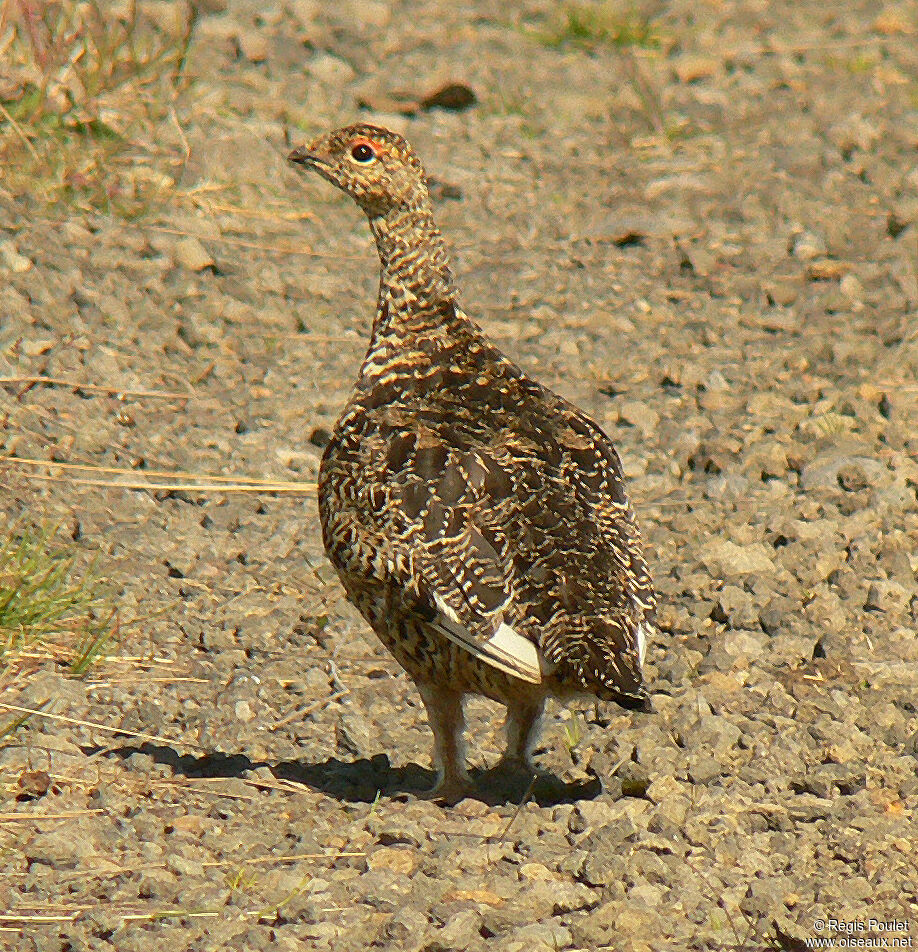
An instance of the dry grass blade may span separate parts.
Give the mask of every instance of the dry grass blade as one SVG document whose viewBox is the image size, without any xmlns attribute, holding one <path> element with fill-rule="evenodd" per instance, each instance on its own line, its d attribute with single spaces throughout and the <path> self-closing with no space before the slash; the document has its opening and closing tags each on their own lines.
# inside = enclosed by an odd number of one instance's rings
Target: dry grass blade
<svg viewBox="0 0 918 952">
<path fill-rule="evenodd" d="M 285 255 L 301 255 L 318 258 L 326 258 L 334 260 L 347 260 L 364 261 L 371 260 L 372 256 L 368 253 L 364 255 L 348 255 L 318 252 L 305 248 L 301 244 L 293 245 L 278 245 L 220 236 L 198 234 L 184 230 L 171 228 L 163 226 L 149 226 L 150 230 L 158 231 L 162 233 L 185 237 L 190 237 L 209 242 L 216 242 L 234 246 L 270 252 Z"/>
<path fill-rule="evenodd" d="M 267 866 L 279 864 L 327 860 L 335 862 L 343 858 L 359 858 L 367 855 L 366 850 L 313 852 L 283 855 L 267 855 L 240 859 L 234 859 L 202 861 L 201 866 L 208 869 L 230 868 L 246 866 Z M 128 874 L 134 874 L 143 871 L 168 868 L 165 862 L 118 867 L 109 866 L 104 869 L 85 869 L 64 877 L 63 882 L 70 882 L 77 880 L 103 879 Z M 16 877 L 28 874 L 15 871 L 0 870 L 0 878 Z M 104 813 L 106 811 L 91 811 Z"/>
<path fill-rule="evenodd" d="M 194 918 L 217 917 L 221 915 L 223 911 L 211 910 L 190 910 L 181 908 L 159 910 L 147 913 L 124 914 L 120 917 L 126 922 L 133 921 L 151 921 L 169 918 Z"/>
<path fill-rule="evenodd" d="M 22 714 L 5 725 L 0 728 L 0 739 L 12 734 L 33 716 L 33 712 L 28 712 Z M 43 708 L 49 702 L 45 702 L 41 707 Z"/>
<path fill-rule="evenodd" d="M 338 700 L 351 693 L 347 688 L 335 692 L 327 697 L 314 702 L 302 708 L 296 710 L 290 714 L 273 723 L 268 729 L 274 731 L 279 729 L 298 719 L 302 719 Z"/>
<path fill-rule="evenodd" d="M 37 375 L 38 376 L 16 376 L 0 377 L 0 385 L 6 385 L 10 384 L 60 386 L 88 392 L 107 394 L 128 398 L 139 399 L 158 399 L 187 401 L 192 398 L 193 394 L 145 390 L 134 390 L 79 382 L 62 378 L 56 378 Z"/>
<path fill-rule="evenodd" d="M 366 856 L 366 850 L 346 851 L 295 854 L 279 856 L 266 856 L 243 859 L 243 860 L 205 862 L 201 864 L 206 867 L 214 867 L 234 865 L 238 862 L 241 865 L 268 865 L 273 863 L 296 862 L 303 860 L 322 859 L 329 859 L 336 860 L 341 858 Z"/>
<path fill-rule="evenodd" d="M 40 923 L 63 922 L 72 922 L 76 918 L 76 914 L 72 915 L 0 915 L 0 922 L 17 923 Z M 5 929 L 1 931 L 19 931 Z"/>
<path fill-rule="evenodd" d="M 54 813 L 42 814 L 16 813 L 0 813 L 0 823 L 13 822 L 31 822 L 35 821 L 39 822 L 69 819 L 80 816 L 105 814 L 105 811 L 101 809 L 86 809 L 82 810 L 64 811 Z"/>
<path fill-rule="evenodd" d="M 303 483 L 228 484 L 210 483 L 155 483 L 136 481 L 96 480 L 53 476 L 29 473 L 24 477 L 33 480 L 114 489 L 199 492 L 242 492 L 287 493 L 308 495 L 315 494 L 315 484 Z"/>
<path fill-rule="evenodd" d="M 236 219 L 243 218 L 251 218 L 284 223 L 314 220 L 316 216 L 311 212 L 305 209 L 291 209 L 285 206 L 277 209 L 263 207 L 253 208 L 242 205 L 223 203 L 214 201 L 202 194 L 207 191 L 223 190 L 223 186 L 208 185 L 199 186 L 181 193 L 180 197 L 188 200 L 197 207 L 201 208 L 210 214 L 227 214 Z"/>
<path fill-rule="evenodd" d="M 148 476 L 175 479 L 199 480 L 206 484 L 226 483 L 232 485 L 250 485 L 256 487 L 276 487 L 280 486 L 298 489 L 315 487 L 311 484 L 294 481 L 274 480 L 234 475 L 224 476 L 181 471 L 151 470 L 143 469 L 143 474 Z M 5 462 L 20 465 L 123 475 L 137 475 L 138 470 L 124 467 L 106 467 L 90 464 L 67 463 L 12 456 L 0 458 L 0 462 Z"/>
<path fill-rule="evenodd" d="M 40 162 L 40 157 L 37 151 L 14 118 L 10 114 L 4 105 L 0 102 L 0 113 L 6 121 L 10 124 L 14 131 L 26 147 L 36 162 Z"/>
<path fill-rule="evenodd" d="M 38 708 L 31 708 L 0 702 L 0 708 L 29 715 L 41 716 L 53 720 L 74 725 L 87 727 L 114 734 L 119 734 L 168 746 L 180 746 L 204 752 L 206 748 L 187 741 L 178 741 L 157 735 L 153 735 L 118 727 L 114 727 L 96 722 L 73 718 L 44 711 Z"/>
<path fill-rule="evenodd" d="M 539 776 L 534 773 L 520 801 L 501 832 L 497 837 L 491 836 L 484 838 L 487 844 L 495 843 L 499 844 L 505 841 L 511 828 L 529 800 L 531 796 Z"/>
</svg>

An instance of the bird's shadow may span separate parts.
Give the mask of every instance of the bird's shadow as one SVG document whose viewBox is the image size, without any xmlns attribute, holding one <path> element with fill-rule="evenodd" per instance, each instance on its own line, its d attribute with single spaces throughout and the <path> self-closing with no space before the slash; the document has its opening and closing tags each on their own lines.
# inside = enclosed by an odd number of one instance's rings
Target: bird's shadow
<svg viewBox="0 0 918 952">
<path fill-rule="evenodd" d="M 84 749 L 87 754 L 103 753 L 125 759 L 136 753 L 145 754 L 156 762 L 170 767 L 174 773 L 189 778 L 240 778 L 259 783 L 245 774 L 266 767 L 276 779 L 292 781 L 346 802 L 371 804 L 381 796 L 396 798 L 424 797 L 436 781 L 434 772 L 415 763 L 393 768 L 386 754 L 350 761 L 329 758 L 320 762 L 290 760 L 273 763 L 254 761 L 245 754 L 214 752 L 199 756 L 178 754 L 172 747 L 145 742 L 139 745 Z M 519 803 L 525 799 L 544 807 L 596 798 L 602 791 L 601 781 L 595 776 L 584 782 L 566 783 L 548 773 L 509 772 L 500 768 L 470 771 L 476 786 L 472 798 L 493 806 Z"/>
</svg>

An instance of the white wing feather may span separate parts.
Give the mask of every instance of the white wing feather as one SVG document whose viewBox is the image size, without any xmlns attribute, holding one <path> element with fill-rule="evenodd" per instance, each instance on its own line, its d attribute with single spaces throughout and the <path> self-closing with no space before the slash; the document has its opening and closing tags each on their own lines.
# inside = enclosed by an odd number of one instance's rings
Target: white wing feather
<svg viewBox="0 0 918 952">
<path fill-rule="evenodd" d="M 502 621 L 493 636 L 483 643 L 478 642 L 461 623 L 457 614 L 436 592 L 433 598 L 439 614 L 431 623 L 447 638 L 477 658 L 497 669 L 528 682 L 537 684 L 542 682 L 544 675 L 549 674 L 553 667 L 542 655 L 537 645 Z"/>
<path fill-rule="evenodd" d="M 640 664 L 643 668 L 646 652 L 647 635 L 648 633 L 643 624 L 637 628 L 637 641 Z"/>
</svg>

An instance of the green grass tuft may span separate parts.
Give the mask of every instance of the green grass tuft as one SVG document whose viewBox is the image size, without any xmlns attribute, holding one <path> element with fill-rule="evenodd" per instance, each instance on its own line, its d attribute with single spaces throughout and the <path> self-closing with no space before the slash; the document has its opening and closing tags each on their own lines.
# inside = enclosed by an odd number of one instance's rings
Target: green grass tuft
<svg viewBox="0 0 918 952">
<path fill-rule="evenodd" d="M 575 752 L 583 739 L 583 728 L 580 715 L 576 710 L 564 724 L 565 738 L 565 744 L 572 759 Z"/>
<path fill-rule="evenodd" d="M 623 48 L 636 47 L 657 49 L 661 44 L 661 40 L 650 18 L 631 6 L 623 10 L 613 3 L 594 4 L 580 3 L 568 3 L 561 7 L 553 24 L 546 30 L 537 34 L 538 39 L 545 45 L 552 48 L 573 47 L 593 53 L 603 47 Z"/>
<path fill-rule="evenodd" d="M 0 538 L 0 664 L 6 671 L 16 673 L 34 665 L 35 658 L 46 656 L 65 664 L 73 676 L 81 676 L 98 660 L 103 649 L 118 632 L 116 613 L 104 588 L 91 571 L 78 573 L 75 555 L 64 552 L 53 543 L 54 531 L 46 528 L 38 531 L 19 528 Z"/>
</svg>

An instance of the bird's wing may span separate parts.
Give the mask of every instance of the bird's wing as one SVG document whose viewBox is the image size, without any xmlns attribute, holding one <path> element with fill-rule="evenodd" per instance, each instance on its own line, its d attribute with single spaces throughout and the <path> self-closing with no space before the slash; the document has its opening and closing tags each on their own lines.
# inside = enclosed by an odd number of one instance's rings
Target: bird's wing
<svg viewBox="0 0 918 952">
<path fill-rule="evenodd" d="M 398 573 L 399 588 L 415 597 L 414 610 L 449 640 L 498 670 L 532 683 L 539 683 L 552 667 L 543 655 L 533 623 L 520 612 L 515 589 L 515 567 L 511 537 L 503 529 L 501 489 L 505 496 L 511 489 L 507 476 L 490 449 L 456 446 L 455 433 L 448 443 L 429 431 L 411 435 L 412 447 L 391 487 L 393 498 L 387 514 L 391 522 L 384 533 L 386 544 L 403 554 L 390 560 L 391 567 L 402 565 L 409 570 Z"/>
<path fill-rule="evenodd" d="M 609 680 L 626 691 L 640 689 L 641 624 L 652 600 L 649 575 L 641 554 L 637 530 L 622 487 L 620 465 L 607 436 L 577 411 L 556 397 L 565 417 L 548 419 L 543 410 L 529 416 L 523 433 L 515 415 L 513 427 L 483 433 L 467 428 L 457 432 L 454 415 L 448 429 L 412 418 L 409 425 L 376 435 L 386 444 L 373 455 L 386 460 L 387 471 L 379 477 L 389 497 L 379 535 L 390 553 L 389 566 L 400 566 L 398 586 L 416 597 L 416 610 L 447 638 L 495 668 L 537 684 L 560 663 L 568 665 L 585 685 Z"/>
</svg>

